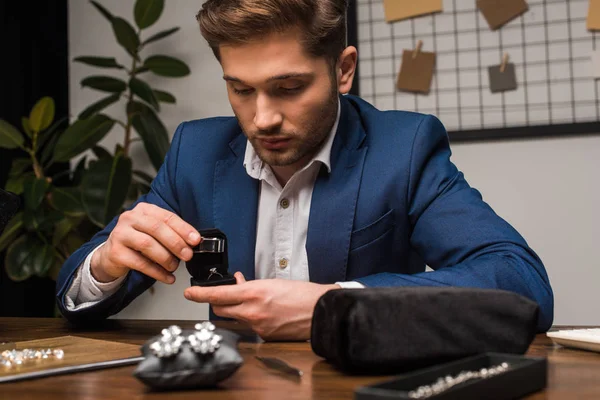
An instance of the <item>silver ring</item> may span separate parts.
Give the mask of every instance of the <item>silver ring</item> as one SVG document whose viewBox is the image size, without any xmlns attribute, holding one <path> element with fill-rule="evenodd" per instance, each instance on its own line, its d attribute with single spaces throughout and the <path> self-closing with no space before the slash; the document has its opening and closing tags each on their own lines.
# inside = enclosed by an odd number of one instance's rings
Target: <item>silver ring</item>
<svg viewBox="0 0 600 400">
<path fill-rule="evenodd" d="M 222 279 L 223 277 L 223 275 L 222 274 L 218 272 L 216 267 L 209 269 L 210 274 L 207 279 L 208 280 L 210 280 L 211 276 L 214 275 L 219 275 Z"/>
</svg>

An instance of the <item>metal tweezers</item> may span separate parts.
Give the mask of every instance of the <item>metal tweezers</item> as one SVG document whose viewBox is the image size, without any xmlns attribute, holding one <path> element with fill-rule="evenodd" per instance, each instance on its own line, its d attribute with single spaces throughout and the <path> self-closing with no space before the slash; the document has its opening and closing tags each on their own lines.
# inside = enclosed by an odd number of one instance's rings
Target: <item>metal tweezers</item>
<svg viewBox="0 0 600 400">
<path fill-rule="evenodd" d="M 284 361 L 280 359 L 272 357 L 265 357 L 255 356 L 255 358 L 263 363 L 267 367 L 284 373 L 298 378 L 302 377 L 303 373 L 301 370 L 288 364 Z"/>
</svg>

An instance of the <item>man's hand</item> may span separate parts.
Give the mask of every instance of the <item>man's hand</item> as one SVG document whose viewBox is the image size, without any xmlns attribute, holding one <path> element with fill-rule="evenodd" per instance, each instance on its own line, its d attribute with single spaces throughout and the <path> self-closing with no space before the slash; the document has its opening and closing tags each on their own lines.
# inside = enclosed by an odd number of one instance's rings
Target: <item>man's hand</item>
<svg viewBox="0 0 600 400">
<path fill-rule="evenodd" d="M 154 205 L 146 203 L 140 203 L 131 210 L 121 214 L 116 225 L 105 244 L 95 252 L 92 257 L 90 266 L 93 277 L 100 282 L 110 282 L 126 274 L 131 268 L 164 283 L 172 284 L 175 280 L 173 273 L 178 267 L 180 260 L 189 261 L 193 254 L 191 247 L 196 245 L 202 240 L 197 230 L 173 213 Z"/>
<path fill-rule="evenodd" d="M 306 340 L 310 338 L 313 310 L 319 298 L 326 292 L 333 289 L 340 289 L 339 285 L 324 285 L 306 282 L 277 279 L 266 279 L 247 282 L 242 273 L 236 272 L 235 277 L 238 284 L 212 287 L 190 287 L 185 290 L 184 294 L 187 299 L 201 303 L 210 303 L 216 315 L 243 321 L 249 324 L 251 328 L 265 340 Z"/>
</svg>

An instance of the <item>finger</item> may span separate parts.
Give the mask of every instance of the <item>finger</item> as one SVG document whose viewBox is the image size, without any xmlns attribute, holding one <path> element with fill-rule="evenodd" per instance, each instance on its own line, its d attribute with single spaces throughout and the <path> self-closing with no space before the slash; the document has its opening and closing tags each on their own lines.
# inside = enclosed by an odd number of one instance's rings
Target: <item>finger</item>
<svg viewBox="0 0 600 400">
<path fill-rule="evenodd" d="M 241 284 L 246 282 L 244 275 L 240 272 L 239 271 L 234 274 L 234 275 L 237 284 Z"/>
<path fill-rule="evenodd" d="M 144 205 L 141 208 L 141 212 L 145 215 L 153 216 L 167 225 L 172 229 L 184 240 L 191 246 L 197 245 L 201 240 L 201 236 L 197 230 L 177 215 L 169 211 L 155 205 L 147 203 L 140 203 L 138 206 Z"/>
<path fill-rule="evenodd" d="M 176 270 L 179 264 L 179 259 L 176 257 L 152 236 L 137 230 L 131 229 L 124 234 L 122 240 L 123 245 L 132 249 L 138 251 L 151 261 L 161 266 L 168 271 L 171 272 Z"/>
<path fill-rule="evenodd" d="M 156 239 L 156 240 L 176 257 L 187 261 L 193 256 L 193 251 L 183 238 L 178 233 L 162 220 L 152 215 L 139 216 L 133 219 L 131 226 L 137 231 L 142 232 Z"/>
<path fill-rule="evenodd" d="M 223 306 L 213 305 L 212 308 L 214 313 L 218 316 L 224 318 L 232 318 L 244 322 L 249 322 L 244 316 L 243 309 L 243 305 L 233 305 Z"/>
<path fill-rule="evenodd" d="M 137 252 L 127 247 L 122 247 L 118 250 L 117 260 L 123 266 L 140 272 L 141 273 L 164 283 L 171 284 L 175 282 L 175 277 L 163 268 Z"/>
<path fill-rule="evenodd" d="M 244 300 L 242 291 L 238 285 L 228 285 L 227 286 L 209 287 L 203 287 L 195 286 L 187 288 L 184 293 L 185 297 L 190 300 L 200 303 L 208 303 L 212 305 L 233 305 L 242 304 Z"/>
</svg>

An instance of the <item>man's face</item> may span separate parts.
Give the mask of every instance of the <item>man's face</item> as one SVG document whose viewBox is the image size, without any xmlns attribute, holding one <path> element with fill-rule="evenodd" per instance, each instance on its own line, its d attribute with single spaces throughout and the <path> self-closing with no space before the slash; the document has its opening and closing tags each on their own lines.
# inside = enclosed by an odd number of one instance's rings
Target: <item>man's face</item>
<svg viewBox="0 0 600 400">
<path fill-rule="evenodd" d="M 241 45 L 220 45 L 220 57 L 228 92 L 229 101 L 242 129 L 262 161 L 272 166 L 279 167 L 287 166 L 297 170 L 303 167 L 319 149 L 327 137 L 336 119 L 338 103 L 338 91 L 336 82 L 332 82 L 332 74 L 330 66 L 325 58 L 314 58 L 305 53 L 295 29 L 282 34 L 275 34 Z"/>
</svg>

